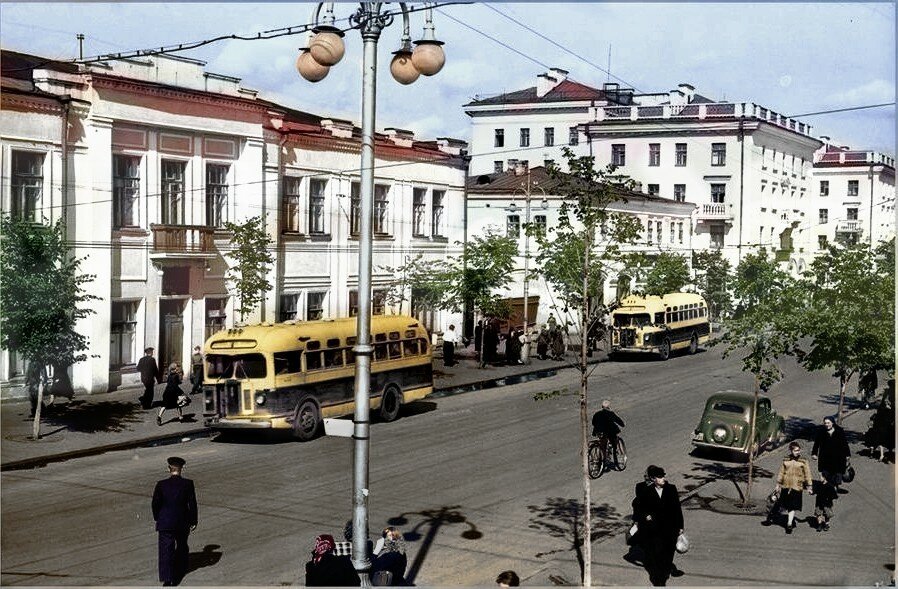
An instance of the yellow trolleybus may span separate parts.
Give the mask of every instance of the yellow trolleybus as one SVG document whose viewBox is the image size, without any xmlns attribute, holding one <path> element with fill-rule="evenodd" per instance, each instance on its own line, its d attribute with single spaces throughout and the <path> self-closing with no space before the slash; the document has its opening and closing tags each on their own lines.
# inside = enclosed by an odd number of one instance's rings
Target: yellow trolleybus
<svg viewBox="0 0 898 589">
<path fill-rule="evenodd" d="M 678 292 L 659 296 L 642 296 L 631 295 L 621 299 L 620 306 L 611 313 L 611 353 L 655 353 L 663 360 L 667 360 L 673 350 L 687 349 L 690 354 L 694 354 L 700 345 L 706 345 L 710 339 L 710 326 L 706 301 L 699 294 Z"/>
<path fill-rule="evenodd" d="M 205 343 L 204 404 L 204 420 L 206 425 L 216 429 L 235 428 L 260 428 L 291 429 L 296 438 L 305 441 L 316 435 L 324 418 L 354 413 L 354 393 L 356 318 L 255 325 L 221 331 L 211 336 Z M 416 319 L 406 316 L 373 316 L 371 324 L 371 342 L 374 348 L 371 366 L 371 406 L 385 422 L 397 419 L 401 404 L 427 397 L 433 390 L 431 350 L 426 329 Z"/>
</svg>

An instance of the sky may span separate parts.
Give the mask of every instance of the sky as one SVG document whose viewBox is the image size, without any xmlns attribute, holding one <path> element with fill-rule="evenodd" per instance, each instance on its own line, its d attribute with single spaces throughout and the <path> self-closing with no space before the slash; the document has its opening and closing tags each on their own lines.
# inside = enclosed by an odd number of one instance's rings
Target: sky
<svg viewBox="0 0 898 589">
<path fill-rule="evenodd" d="M 398 48 L 402 29 L 400 19 L 384 30 L 379 45 L 377 128 L 394 127 L 414 130 L 418 139 L 441 137 L 470 138 L 470 120 L 461 107 L 477 96 L 488 96 L 535 86 L 536 76 L 553 66 L 569 71 L 569 78 L 597 88 L 609 80 L 642 92 L 667 92 L 681 83 L 692 83 L 697 92 L 712 99 L 753 102 L 789 116 L 894 102 L 896 69 L 895 10 L 894 2 L 852 3 L 632 3 L 485 3 L 442 6 L 433 15 L 437 38 L 445 42 L 446 64 L 439 74 L 402 87 L 389 74 L 390 53 Z M 84 33 L 84 57 L 202 40 L 233 33 L 254 33 L 311 22 L 314 3 L 139 3 L 0 2 L 0 44 L 4 48 L 64 60 L 78 57 L 77 33 Z M 294 69 L 299 47 L 306 46 L 307 34 L 252 41 L 224 40 L 180 55 L 207 61 L 206 71 L 242 78 L 241 85 L 259 91 L 262 97 L 300 110 L 361 123 L 362 39 L 356 30 L 346 33 L 347 56 L 317 85 L 303 80 Z M 883 107 L 800 117 L 814 127 L 814 135 L 829 135 L 834 143 L 895 155 L 895 106 Z M 412 39 L 422 38 L 423 12 L 411 14 Z M 346 18 L 358 7 L 357 3 L 337 3 L 336 18 Z"/>
</svg>

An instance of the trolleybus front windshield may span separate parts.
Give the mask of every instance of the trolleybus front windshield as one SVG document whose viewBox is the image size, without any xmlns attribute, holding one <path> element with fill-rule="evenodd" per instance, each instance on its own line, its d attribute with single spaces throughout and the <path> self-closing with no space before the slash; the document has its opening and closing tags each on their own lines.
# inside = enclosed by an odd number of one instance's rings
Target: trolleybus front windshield
<svg viewBox="0 0 898 589">
<path fill-rule="evenodd" d="M 229 355 L 213 354 L 207 354 L 206 359 L 208 370 L 208 377 L 214 379 L 230 379 L 265 378 L 267 373 L 265 357 L 261 354 L 254 353 L 252 354 Z"/>
<path fill-rule="evenodd" d="M 628 314 L 618 313 L 614 313 L 614 327 L 630 327 L 632 326 L 641 327 L 651 323 L 651 319 L 649 313 Z"/>
</svg>

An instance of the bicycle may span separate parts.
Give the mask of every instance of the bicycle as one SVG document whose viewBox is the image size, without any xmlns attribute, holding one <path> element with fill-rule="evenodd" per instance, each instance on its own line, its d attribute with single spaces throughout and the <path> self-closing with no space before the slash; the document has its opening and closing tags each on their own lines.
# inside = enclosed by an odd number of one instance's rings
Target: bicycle
<svg viewBox="0 0 898 589">
<path fill-rule="evenodd" d="M 616 455 L 611 446 L 610 440 L 604 434 L 590 441 L 588 448 L 588 459 L 589 475 L 591 479 L 596 479 L 613 467 L 616 471 L 622 471 L 626 468 L 627 462 L 627 457 L 625 444 L 623 440 L 619 435 L 617 438 L 617 450 Z"/>
</svg>

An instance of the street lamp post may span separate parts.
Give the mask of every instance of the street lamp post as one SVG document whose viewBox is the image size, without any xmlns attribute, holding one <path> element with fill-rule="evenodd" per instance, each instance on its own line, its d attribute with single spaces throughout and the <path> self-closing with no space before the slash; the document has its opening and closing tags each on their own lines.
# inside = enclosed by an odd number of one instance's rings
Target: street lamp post
<svg viewBox="0 0 898 589">
<path fill-rule="evenodd" d="M 524 340 L 521 351 L 521 361 L 525 364 L 530 364 L 531 346 L 531 333 L 529 327 L 529 235 L 531 219 L 531 208 L 532 190 L 533 184 L 531 180 L 531 172 L 528 166 L 526 171 L 527 177 L 524 185 L 525 191 L 525 225 L 524 264 L 523 295 L 523 312 Z M 548 208 L 548 202 L 544 189 L 538 188 L 543 194 L 542 209 Z"/>
<path fill-rule="evenodd" d="M 362 125 L 360 180 L 360 229 L 359 252 L 357 342 L 353 349 L 356 360 L 354 409 L 353 511 L 352 564 L 361 577 L 363 586 L 369 586 L 368 571 L 371 564 L 367 556 L 368 522 L 368 504 L 370 371 L 373 348 L 370 343 L 374 172 L 374 137 L 376 110 L 377 45 L 381 32 L 392 23 L 397 13 L 387 10 L 384 2 L 361 2 L 356 12 L 349 17 L 350 27 L 359 29 L 363 38 Z M 400 3 L 403 26 L 402 44 L 391 62 L 391 74 L 401 85 L 411 84 L 421 74 L 428 76 L 438 73 L 446 62 L 441 43 L 435 37 L 430 8 L 426 3 L 424 36 L 412 51 L 409 30 L 409 11 L 405 3 Z M 316 25 L 307 48 L 302 48 L 296 66 L 301 76 L 312 83 L 326 78 L 330 68 L 341 60 L 344 54 L 343 31 L 334 26 L 333 3 L 318 3 L 312 15 Z M 326 12 L 321 16 L 322 7 Z"/>
</svg>

